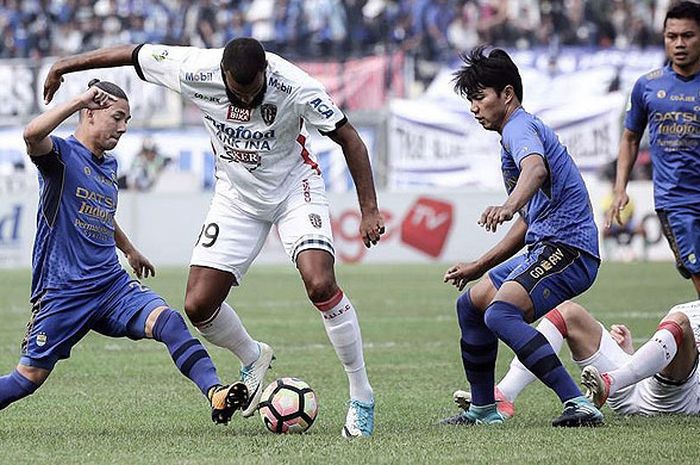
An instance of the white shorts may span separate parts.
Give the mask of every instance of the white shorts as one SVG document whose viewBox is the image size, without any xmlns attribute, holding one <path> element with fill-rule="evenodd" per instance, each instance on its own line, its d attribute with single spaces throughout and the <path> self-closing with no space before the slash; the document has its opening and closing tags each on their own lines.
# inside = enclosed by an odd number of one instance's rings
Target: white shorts
<svg viewBox="0 0 700 465">
<path fill-rule="evenodd" d="M 240 283 L 243 277 L 265 243 L 272 225 L 276 224 L 281 241 L 285 250 L 294 264 L 300 251 L 312 249 L 324 250 L 335 257 L 328 202 L 323 181 L 320 176 L 314 175 L 300 181 L 298 186 L 289 194 L 287 198 L 272 211 L 255 215 L 238 205 L 238 201 L 232 201 L 219 194 L 214 195 L 211 205 L 192 254 L 190 265 L 208 267 L 232 273 L 236 279 L 236 285 Z"/>
<path fill-rule="evenodd" d="M 653 415 L 665 413 L 673 413 L 693 415 L 700 414 L 700 375 L 697 364 L 686 380 L 679 382 L 667 379 L 658 374 L 618 391 L 607 399 L 608 406 L 617 413 L 625 415 L 639 414 L 644 415 Z M 585 360 L 574 360 L 580 366 L 593 365 L 601 372 L 609 372 L 625 364 L 632 356 L 623 351 L 621 347 L 614 341 L 602 324 L 603 331 L 598 351 L 592 356 Z M 674 307 L 669 313 L 676 311 L 681 311 L 687 315 L 694 329 L 700 330 L 700 300 L 692 307 L 682 306 Z"/>
</svg>

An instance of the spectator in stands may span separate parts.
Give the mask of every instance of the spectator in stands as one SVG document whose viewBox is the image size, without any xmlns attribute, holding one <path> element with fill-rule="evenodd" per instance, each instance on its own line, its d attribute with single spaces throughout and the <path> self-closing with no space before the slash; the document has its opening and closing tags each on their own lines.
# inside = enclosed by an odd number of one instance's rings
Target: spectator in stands
<svg viewBox="0 0 700 465">
<path fill-rule="evenodd" d="M 147 191 L 153 188 L 161 172 L 170 161 L 170 159 L 160 154 L 156 145 L 151 139 L 147 138 L 143 140 L 142 147 L 140 151 L 133 160 L 126 176 L 126 182 L 127 188 L 142 191 Z"/>
</svg>

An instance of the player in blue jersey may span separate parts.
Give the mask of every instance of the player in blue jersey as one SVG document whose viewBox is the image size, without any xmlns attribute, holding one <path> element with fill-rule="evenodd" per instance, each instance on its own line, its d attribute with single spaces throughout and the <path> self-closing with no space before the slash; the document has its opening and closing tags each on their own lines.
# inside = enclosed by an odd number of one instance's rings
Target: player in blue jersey
<svg viewBox="0 0 700 465">
<path fill-rule="evenodd" d="M 474 262 L 457 264 L 446 271 L 444 279 L 462 290 L 469 281 L 478 279 L 488 272 L 488 276 L 462 294 L 456 303 L 461 335 L 461 353 L 466 376 L 471 386 L 472 403 L 467 411 L 443 420 L 443 424 L 464 425 L 501 423 L 505 420 L 496 408 L 494 392 L 494 374 L 499 339 L 507 344 L 530 371 L 555 392 L 564 405 L 563 414 L 553 421 L 553 426 L 595 426 L 603 423 L 603 415 L 581 392 L 543 335 L 529 325 L 561 302 L 582 293 L 592 285 L 599 267 L 598 235 L 587 190 L 580 174 L 571 157 L 554 132 L 540 120 L 522 109 L 522 84 L 519 71 L 505 51 L 496 48 L 486 55 L 484 47 L 478 47 L 463 57 L 465 64 L 455 75 L 455 90 L 470 101 L 472 112 L 483 128 L 500 133 L 502 171 L 508 197 L 503 205 L 487 207 L 478 221 L 487 231 L 493 231 L 519 214 L 506 236 L 495 246 Z M 513 256 L 526 245 L 528 250 L 523 255 Z"/>
<path fill-rule="evenodd" d="M 676 266 L 683 277 L 691 279 L 700 297 L 700 3 L 682 2 L 668 10 L 664 23 L 664 44 L 669 63 L 661 69 L 653 71 L 638 79 L 633 88 L 625 118 L 625 128 L 621 138 L 613 202 L 608 212 L 605 227 L 610 228 L 614 219 L 621 223 L 620 211 L 630 202 L 626 190 L 631 170 L 637 157 L 641 138 L 648 125 L 652 160 L 655 207 L 665 235 L 676 258 Z"/>
<path fill-rule="evenodd" d="M 85 93 L 40 115 L 29 123 L 24 132 L 28 155 L 39 171 L 40 197 L 33 255 L 31 300 L 33 311 L 21 348 L 21 357 L 15 371 L 0 378 L 0 409 L 35 392 L 47 378 L 58 361 L 69 357 L 72 347 L 91 330 L 107 336 L 135 339 L 152 338 L 165 344 L 179 370 L 192 381 L 210 401 L 213 422 L 226 424 L 235 411 L 247 401 L 247 388 L 241 383 L 224 386 L 220 381 L 213 363 L 203 345 L 190 334 L 181 315 L 168 307 L 161 297 L 131 278 L 118 262 L 116 247 L 123 252 L 138 277 L 155 276 L 155 268 L 131 243 L 115 221 L 117 202 L 117 161 L 106 152 L 114 148 L 126 130 L 130 115 L 128 99 L 122 89 L 112 83 L 93 80 Z M 74 135 L 66 139 L 50 135 L 55 128 L 75 112 L 79 112 L 79 123 Z"/>
</svg>

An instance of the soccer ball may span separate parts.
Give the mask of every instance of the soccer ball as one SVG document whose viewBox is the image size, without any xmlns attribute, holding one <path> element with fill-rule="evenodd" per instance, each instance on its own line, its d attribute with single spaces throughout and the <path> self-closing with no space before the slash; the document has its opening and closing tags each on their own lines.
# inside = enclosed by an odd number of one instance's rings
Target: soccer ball
<svg viewBox="0 0 700 465">
<path fill-rule="evenodd" d="M 301 433 L 309 429 L 313 423 L 318 413 L 318 404 L 316 395 L 307 383 L 297 378 L 285 377 L 276 380 L 269 384 L 262 393 L 259 411 L 262 421 L 271 432 L 280 434 L 285 433 Z"/>
</svg>

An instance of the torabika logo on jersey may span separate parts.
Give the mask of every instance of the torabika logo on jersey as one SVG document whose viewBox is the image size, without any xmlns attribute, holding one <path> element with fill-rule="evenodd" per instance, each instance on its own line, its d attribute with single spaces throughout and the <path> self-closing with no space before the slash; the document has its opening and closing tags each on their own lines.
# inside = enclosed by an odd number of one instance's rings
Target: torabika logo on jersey
<svg viewBox="0 0 700 465">
<path fill-rule="evenodd" d="M 273 104 L 266 104 L 261 105 L 260 110 L 261 116 L 266 125 L 270 126 L 275 120 L 277 113 L 277 106 Z"/>
</svg>

